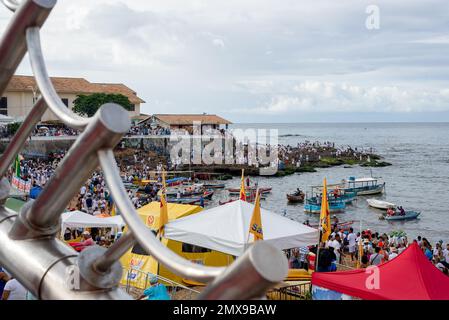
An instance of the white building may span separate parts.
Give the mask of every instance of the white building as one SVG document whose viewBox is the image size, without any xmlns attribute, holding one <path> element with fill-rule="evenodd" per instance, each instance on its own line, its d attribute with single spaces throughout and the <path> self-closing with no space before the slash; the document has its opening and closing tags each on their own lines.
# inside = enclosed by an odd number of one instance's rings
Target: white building
<svg viewBox="0 0 449 320">
<path fill-rule="evenodd" d="M 74 100 L 81 94 L 87 95 L 95 93 L 122 94 L 127 96 L 134 108 L 130 113 L 130 117 L 140 117 L 140 104 L 146 102 L 137 96 L 136 92 L 123 84 L 107 83 L 92 83 L 83 78 L 52 77 L 51 80 L 57 92 L 60 96 L 63 102 L 68 108 L 72 109 Z M 33 77 L 29 76 L 23 76 L 19 75 L 12 78 L 8 86 L 0 100 L 0 114 L 18 119 L 23 119 L 29 112 L 37 99 L 39 95 L 39 90 Z M 57 120 L 57 117 L 48 109 L 42 118 L 42 121 L 48 121 Z"/>
</svg>

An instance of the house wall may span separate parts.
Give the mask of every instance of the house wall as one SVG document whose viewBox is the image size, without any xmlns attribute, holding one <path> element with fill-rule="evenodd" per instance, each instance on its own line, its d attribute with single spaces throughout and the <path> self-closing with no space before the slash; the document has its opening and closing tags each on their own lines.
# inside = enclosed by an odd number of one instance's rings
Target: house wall
<svg viewBox="0 0 449 320">
<path fill-rule="evenodd" d="M 16 118 L 24 117 L 28 114 L 31 109 L 33 105 L 33 92 L 5 92 L 2 96 L 7 97 L 8 101 L 8 116 Z M 65 93 L 60 94 L 61 99 L 68 99 L 68 107 L 73 110 L 73 103 L 77 96 L 77 94 Z M 58 119 L 51 110 L 47 110 L 42 117 L 42 121 L 56 120 Z M 140 104 L 135 104 L 135 110 L 129 112 L 130 117 L 140 115 Z"/>
</svg>

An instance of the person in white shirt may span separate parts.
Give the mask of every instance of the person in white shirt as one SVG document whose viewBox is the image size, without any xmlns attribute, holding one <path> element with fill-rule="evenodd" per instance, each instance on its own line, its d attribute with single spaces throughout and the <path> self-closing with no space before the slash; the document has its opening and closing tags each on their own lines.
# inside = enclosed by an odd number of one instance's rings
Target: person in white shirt
<svg viewBox="0 0 449 320">
<path fill-rule="evenodd" d="M 351 226 L 350 231 L 350 232 L 347 237 L 348 243 L 348 249 L 351 256 L 351 261 L 355 260 L 354 259 L 356 248 L 356 243 L 357 236 L 353 233 L 353 229 Z"/>
<path fill-rule="evenodd" d="M 388 257 L 388 261 L 390 261 L 398 256 L 398 255 L 397 251 L 398 252 L 397 248 L 393 247 L 391 249 L 390 247 L 390 252 L 391 252 Z"/>
<path fill-rule="evenodd" d="M 445 259 L 446 262 L 449 263 L 449 242 L 446 246 L 446 249 L 443 250 L 443 255 Z"/>
<path fill-rule="evenodd" d="M 3 294 L 2 296 L 2 300 L 26 300 L 27 291 L 28 290 L 14 278 L 7 282 L 4 288 Z"/>
<path fill-rule="evenodd" d="M 83 185 L 80 189 L 80 195 L 84 197 L 84 196 L 86 193 L 87 189 L 85 185 Z"/>
<path fill-rule="evenodd" d="M 334 248 L 334 252 L 336 256 L 336 261 L 339 265 L 340 264 L 341 250 L 340 236 L 337 234 L 335 237 L 335 239 L 329 243 L 329 247 L 333 247 Z"/>
</svg>

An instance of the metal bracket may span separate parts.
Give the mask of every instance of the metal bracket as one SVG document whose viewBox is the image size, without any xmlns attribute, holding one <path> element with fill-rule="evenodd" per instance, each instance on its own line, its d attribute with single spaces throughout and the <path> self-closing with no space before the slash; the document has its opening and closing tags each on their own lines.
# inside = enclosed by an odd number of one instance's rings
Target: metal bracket
<svg viewBox="0 0 449 320">
<path fill-rule="evenodd" d="M 80 274 L 88 283 L 95 287 L 103 289 L 109 289 L 118 286 L 122 276 L 122 267 L 119 261 L 115 261 L 109 268 L 108 270 L 104 272 L 97 270 L 94 266 L 96 261 L 103 257 L 107 250 L 108 249 L 98 246 L 93 246 L 82 250 L 78 258 L 77 263 L 79 268 Z"/>
</svg>

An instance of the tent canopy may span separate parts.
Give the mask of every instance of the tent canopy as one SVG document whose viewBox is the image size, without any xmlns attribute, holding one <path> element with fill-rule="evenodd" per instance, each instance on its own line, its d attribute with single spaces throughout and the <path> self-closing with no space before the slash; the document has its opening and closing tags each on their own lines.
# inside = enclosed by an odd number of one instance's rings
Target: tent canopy
<svg viewBox="0 0 449 320">
<path fill-rule="evenodd" d="M 62 231 L 63 231 L 67 228 L 87 228 L 91 227 L 100 228 L 122 228 L 125 224 L 121 216 L 116 216 L 104 218 L 96 217 L 81 211 L 70 211 L 62 214 L 61 218 L 62 222 L 61 221 Z"/>
<path fill-rule="evenodd" d="M 14 118 L 8 116 L 2 115 L 0 115 L 0 124 L 6 124 L 14 122 Z"/>
<path fill-rule="evenodd" d="M 174 240 L 215 250 L 236 256 L 240 256 L 245 250 L 249 246 L 248 242 L 253 242 L 249 238 L 249 226 L 253 211 L 255 205 L 241 200 L 239 200 L 204 211 L 199 214 L 179 219 L 168 223 L 165 228 L 165 237 Z M 279 249 L 286 249 L 317 244 L 319 231 L 269 211 L 261 208 L 261 215 L 264 240 L 268 242 Z"/>
<path fill-rule="evenodd" d="M 157 230 L 159 229 L 160 213 L 160 202 L 156 202 L 154 201 L 138 209 L 137 211 L 140 217 L 145 224 L 152 229 Z M 199 212 L 203 210 L 200 206 L 192 205 L 188 205 L 172 203 L 167 203 L 167 208 L 169 221 L 175 220 L 179 218 L 183 217 Z"/>
<path fill-rule="evenodd" d="M 337 272 L 313 273 L 312 280 L 313 285 L 325 288 L 355 297 L 368 300 L 449 300 L 449 278 L 434 266 L 425 256 L 417 244 L 413 243 L 396 258 L 378 266 L 379 282 L 379 289 L 369 289 L 366 285 L 367 282 L 371 283 L 373 276 L 373 272 L 368 272 L 364 269 Z"/>
</svg>

